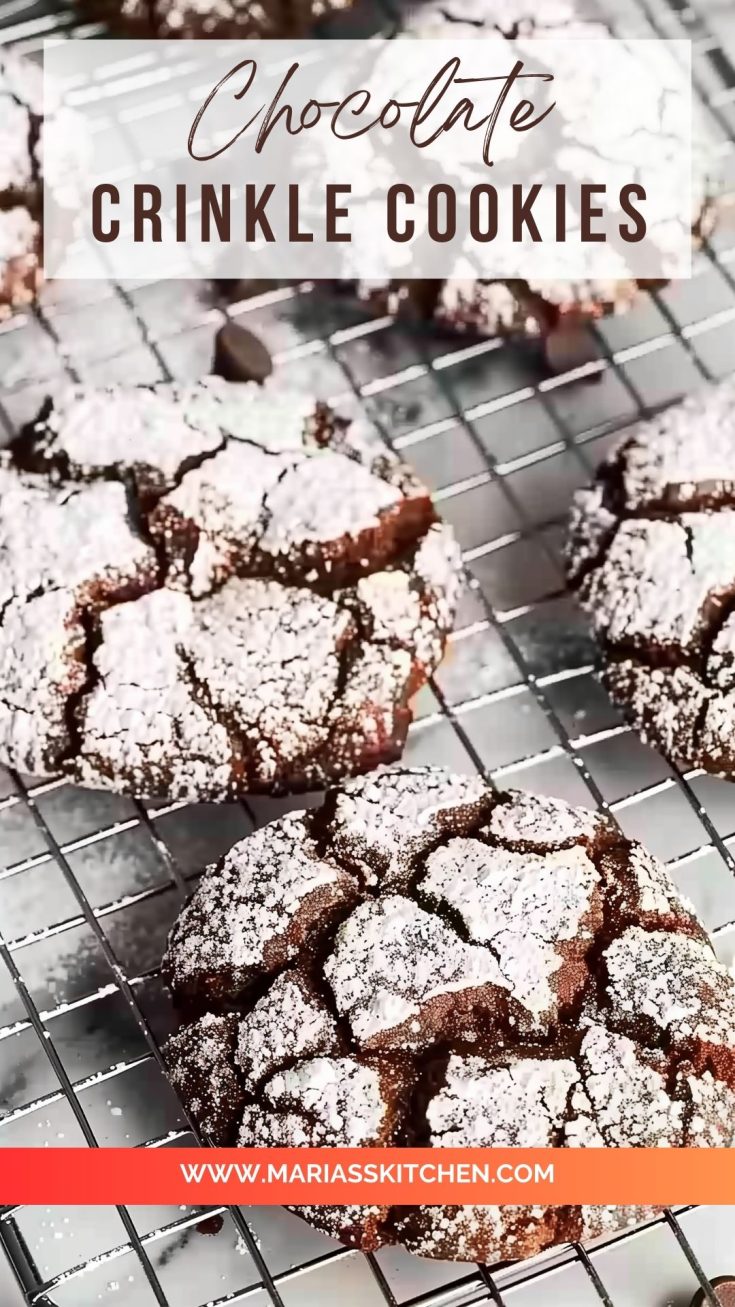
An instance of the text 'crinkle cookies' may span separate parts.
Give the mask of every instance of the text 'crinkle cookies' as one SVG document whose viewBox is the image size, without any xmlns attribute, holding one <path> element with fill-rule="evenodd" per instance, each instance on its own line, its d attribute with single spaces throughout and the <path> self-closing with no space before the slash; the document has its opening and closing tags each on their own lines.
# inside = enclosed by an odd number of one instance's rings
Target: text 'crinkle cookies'
<svg viewBox="0 0 735 1307">
<path fill-rule="evenodd" d="M 267 1146 L 733 1146 L 735 1142 L 735 980 L 714 957 L 707 936 L 660 863 L 601 816 L 527 793 L 493 794 L 479 778 L 456 777 L 440 769 L 385 771 L 329 792 L 322 808 L 284 816 L 238 844 L 206 873 L 172 930 L 163 971 L 187 1023 L 165 1048 L 173 1083 L 205 1134 L 218 1145 Z M 420 1255 L 471 1261 L 531 1256 L 549 1245 L 621 1227 L 648 1213 L 637 1208 L 389 1207 L 298 1208 L 309 1222 L 363 1250 L 398 1242 Z"/>
<path fill-rule="evenodd" d="M 407 702 L 440 660 L 459 588 L 459 552 L 450 530 L 436 521 L 427 489 L 358 422 L 339 416 L 327 405 L 274 383 L 237 385 L 214 379 L 196 385 L 67 390 L 0 459 L 0 761 L 34 774 L 62 773 L 84 783 L 150 796 L 220 801 L 248 791 L 276 792 L 314 787 L 400 756 L 411 714 Z"/>
<path fill-rule="evenodd" d="M 682 767 L 696 766 L 728 776 L 735 774 L 735 382 L 729 381 L 698 393 L 641 425 L 599 468 L 595 485 L 576 494 L 567 553 L 570 581 L 577 588 L 602 647 L 605 685 L 644 737 Z"/>
</svg>

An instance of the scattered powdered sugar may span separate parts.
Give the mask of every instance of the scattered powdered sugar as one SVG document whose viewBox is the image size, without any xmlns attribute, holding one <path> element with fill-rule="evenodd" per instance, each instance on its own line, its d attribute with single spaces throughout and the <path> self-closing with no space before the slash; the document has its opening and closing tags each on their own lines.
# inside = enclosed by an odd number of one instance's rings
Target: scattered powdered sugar
<svg viewBox="0 0 735 1307">
<path fill-rule="evenodd" d="M 580 1208 L 582 1219 L 581 1239 L 591 1240 L 638 1225 L 654 1217 L 662 1209 L 651 1206 L 631 1206 L 627 1207 L 611 1206 L 593 1206 L 585 1205 Z"/>
<path fill-rule="evenodd" d="M 615 700 L 626 710 L 641 734 L 681 767 L 698 767 L 729 776 L 735 766 L 735 625 L 729 611 L 735 592 L 735 383 L 731 379 L 702 390 L 641 425 L 600 468 L 595 486 L 578 494 L 570 523 L 567 570 L 607 650 L 605 681 Z"/>
<path fill-rule="evenodd" d="M 645 1147 L 678 1146 L 683 1144 L 684 1103 L 672 1099 L 667 1086 L 667 1064 L 662 1055 L 650 1054 L 642 1061 L 638 1046 L 625 1036 L 613 1034 L 600 1026 L 592 1026 L 585 1035 L 579 1057 L 584 1079 L 575 1088 L 571 1101 L 572 1116 L 565 1128 L 565 1141 L 570 1147 L 636 1146 Z"/>
<path fill-rule="evenodd" d="M 397 640 L 406 647 L 410 645 L 421 620 L 421 606 L 419 596 L 411 587 L 409 576 L 406 572 L 396 570 L 379 572 L 360 579 L 356 587 L 357 600 L 370 614 L 373 638 L 379 641 Z"/>
<path fill-rule="evenodd" d="M 186 461 L 217 449 L 222 442 L 221 432 L 213 418 L 206 422 L 204 411 L 198 413 L 196 427 L 187 420 L 185 409 L 170 388 L 112 386 L 97 389 L 75 384 L 59 395 L 46 419 L 36 425 L 37 435 L 48 455 L 63 454 L 76 474 L 84 476 L 117 468 L 142 467 L 163 487 L 173 484 Z"/>
<path fill-rule="evenodd" d="M 536 334 L 539 328 L 533 317 L 504 282 L 456 278 L 443 283 L 434 312 L 437 321 L 446 323 L 458 330 L 479 330 L 488 335 L 499 335 L 525 328 L 529 334 Z"/>
<path fill-rule="evenodd" d="M 710 605 L 735 587 L 735 511 L 711 515 L 695 513 L 686 514 L 677 522 L 661 520 L 631 520 L 621 523 L 604 560 L 586 583 L 585 596 L 597 631 L 614 644 L 644 646 L 647 642 L 689 653 L 695 651 L 702 636 Z"/>
<path fill-rule="evenodd" d="M 639 427 L 633 439 L 625 445 L 623 463 L 623 485 L 628 509 L 635 510 L 664 505 L 668 507 L 696 507 L 703 493 L 710 502 L 730 502 L 735 492 L 735 382 L 729 379 L 719 384 L 702 390 L 671 407 Z"/>
<path fill-rule="evenodd" d="M 629 659 L 609 664 L 605 672 L 605 682 L 615 698 L 628 704 L 644 738 L 658 742 L 666 755 L 674 760 L 704 761 L 700 738 L 702 717 L 710 699 L 710 692 L 688 667 L 664 667 L 650 668 Z"/>
<path fill-rule="evenodd" d="M 197 1116 L 213 1113 L 226 1142 L 249 1146 L 381 1144 L 451 1146 L 732 1146 L 735 1142 L 735 979 L 716 961 L 661 864 L 592 814 L 521 794 L 496 796 L 481 780 L 421 768 L 381 772 L 329 791 L 321 808 L 279 820 L 241 843 L 220 866 L 209 870 L 173 930 L 163 972 L 190 1021 L 204 1008 L 226 1018 L 227 1061 L 234 1085 L 228 1102 L 208 1092 L 193 1022 L 166 1050 L 185 1101 L 197 1100 Z M 396 1239 L 416 1253 L 469 1260 L 532 1255 L 557 1242 L 647 1216 L 645 1209 L 468 1206 L 394 1209 L 353 1205 L 302 1210 L 307 1220 L 353 1246 L 373 1249 Z M 555 990 L 559 995 L 550 1024 L 523 1018 L 524 1000 L 536 1015 Z M 385 870 L 399 865 L 401 894 Z"/>
<path fill-rule="evenodd" d="M 73 595 L 67 590 L 53 590 L 29 600 L 13 600 L 7 605 L 0 631 L 0 750 L 15 757 L 23 771 L 32 775 L 55 770 L 71 743 L 66 723 L 65 708 L 69 696 L 78 692 L 85 683 L 86 674 L 82 653 L 85 637 Z M 26 646 L 30 655 L 19 660 L 17 650 Z"/>
<path fill-rule="evenodd" d="M 216 1144 L 224 1144 L 243 1107 L 244 1093 L 232 1064 L 238 1019 L 233 1015 L 220 1016 L 207 1012 L 194 1023 L 173 1036 L 168 1045 L 172 1083 L 187 1104 L 188 1109 L 197 1120 L 202 1130 Z"/>
<path fill-rule="evenodd" d="M 612 537 L 617 526 L 617 519 L 606 505 L 605 486 L 600 482 L 591 487 L 582 489 L 575 494 L 569 518 L 566 552 L 567 567 L 572 580 L 578 580 L 592 566 L 597 562 L 604 547 Z"/>
<path fill-rule="evenodd" d="M 657 931 L 648 932 L 633 926 L 610 945 L 604 955 L 609 979 L 608 986 L 611 999 L 621 1012 L 634 1018 L 639 1013 L 650 1018 L 676 1042 L 693 1042 L 700 1045 L 732 1045 L 735 1041 L 735 981 L 726 968 L 717 961 L 707 943 L 676 933 Z"/>
<path fill-rule="evenodd" d="M 218 986 L 235 996 L 253 976 L 273 970 L 299 954 L 310 920 L 310 900 L 314 906 L 314 922 L 324 927 L 329 918 L 324 909 L 335 903 L 348 904 L 356 898 L 356 886 L 334 864 L 317 856 L 303 815 L 297 812 L 272 823 L 233 847 L 222 863 L 207 869 L 190 902 L 181 913 L 171 937 L 166 961 L 175 986 L 187 990 L 200 984 Z M 301 917 L 304 928 L 295 929 Z"/>
<path fill-rule="evenodd" d="M 154 797 L 219 801 L 250 792 L 312 788 L 399 757 L 411 718 L 409 699 L 440 659 L 457 596 L 459 559 L 450 532 L 436 528 L 428 492 L 396 457 L 383 453 L 312 395 L 270 381 L 264 388 L 212 379 L 194 384 L 163 383 L 150 388 L 68 386 L 0 460 L 0 623 L 7 602 L 51 589 L 69 589 L 83 625 L 84 684 L 59 706 L 71 717 L 72 746 L 63 753 L 63 772 L 87 783 Z M 37 757 L 59 753 L 66 741 L 48 740 L 39 714 Z M 36 668 L 44 664 L 45 649 L 20 651 Z M 44 641 L 42 628 L 25 623 L 27 639 Z M 22 761 L 10 752 L 1 755 L 11 766 Z"/>
<path fill-rule="evenodd" d="M 390 896 L 361 904 L 339 928 L 332 953 L 323 968 L 340 1013 L 348 1017 L 357 1045 L 379 1044 L 408 1048 L 420 1045 L 421 1024 L 411 1024 L 435 998 L 486 985 L 508 986 L 494 956 L 488 950 L 464 944 L 445 922 L 421 909 L 416 903 L 399 895 Z"/>
<path fill-rule="evenodd" d="M 705 1071 L 699 1075 L 678 1076 L 678 1080 L 684 1079 L 691 1105 L 691 1110 L 687 1130 L 687 1145 L 693 1147 L 732 1148 L 735 1144 L 735 1093 L 731 1087 L 714 1078 L 710 1071 Z"/>
<path fill-rule="evenodd" d="M 664 916 L 672 912 L 680 912 L 684 910 L 694 915 L 694 907 L 676 891 L 669 874 L 664 865 L 637 842 L 633 842 L 630 847 L 628 864 L 636 883 L 639 910 L 643 913 Z"/>
<path fill-rule="evenodd" d="M 599 874 L 585 852 L 579 847 L 537 855 L 489 847 L 477 840 L 460 838 L 451 840 L 428 857 L 427 872 L 418 885 L 419 892 L 435 904 L 448 907 L 460 917 L 470 939 L 492 947 L 504 979 L 515 999 L 531 1014 L 534 1024 L 542 1024 L 558 1016 L 560 998 L 553 988 L 556 974 L 563 967 L 565 945 L 583 939 L 583 922 L 592 916 L 594 897 L 599 885 Z M 593 934 L 587 929 L 587 941 L 591 944 Z"/>
<path fill-rule="evenodd" d="M 307 1055 L 336 1052 L 337 1029 L 333 1018 L 303 980 L 294 974 L 286 972 L 277 978 L 266 993 L 240 1023 L 236 1061 L 243 1072 L 244 1085 L 254 1091 L 259 1081 L 279 1070 L 287 1063 Z"/>
<path fill-rule="evenodd" d="M 728 692 L 735 689 L 735 613 L 731 613 L 726 618 L 715 638 L 707 661 L 706 670 L 707 679 L 712 687 Z"/>
<path fill-rule="evenodd" d="M 357 866 L 369 883 L 378 882 L 387 887 L 399 886 L 416 857 L 430 847 L 442 830 L 474 823 L 490 808 L 493 799 L 481 777 L 456 776 L 441 769 L 424 768 L 378 774 L 348 784 L 337 794 L 333 828 L 334 852 Z"/>
<path fill-rule="evenodd" d="M 569 1093 L 578 1080 L 578 1073 L 573 1061 L 567 1060 L 519 1059 L 506 1066 L 492 1067 L 481 1058 L 452 1055 L 448 1062 L 445 1084 L 430 1101 L 426 1111 L 432 1145 L 442 1147 L 546 1147 L 554 1144 L 563 1126 Z"/>
<path fill-rule="evenodd" d="M 319 1057 L 302 1062 L 297 1066 L 271 1078 L 264 1087 L 265 1103 L 274 1115 L 250 1108 L 245 1109 L 239 1140 L 241 1146 L 283 1145 L 340 1146 L 352 1147 L 380 1142 L 388 1113 L 377 1070 L 352 1059 Z"/>
<path fill-rule="evenodd" d="M 501 802 L 494 808 L 487 825 L 487 832 L 501 843 L 529 850 L 561 848 L 571 844 L 596 840 L 602 833 L 611 829 L 610 823 L 598 814 L 581 808 L 573 807 L 555 798 L 510 790 L 507 802 Z"/>
</svg>

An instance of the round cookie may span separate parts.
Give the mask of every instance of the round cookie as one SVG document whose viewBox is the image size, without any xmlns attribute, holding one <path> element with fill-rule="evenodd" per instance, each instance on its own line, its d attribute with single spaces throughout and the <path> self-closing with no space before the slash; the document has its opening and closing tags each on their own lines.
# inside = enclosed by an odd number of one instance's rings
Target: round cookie
<svg viewBox="0 0 735 1307">
<path fill-rule="evenodd" d="M 400 757 L 411 714 L 408 701 L 440 660 L 459 588 L 459 551 L 450 530 L 436 521 L 427 489 L 360 424 L 271 378 L 263 387 L 214 379 L 190 386 L 67 388 L 0 458 L 0 761 L 34 775 L 63 774 L 85 784 L 152 797 L 205 801 L 310 788 Z"/>
<path fill-rule="evenodd" d="M 447 332 L 489 337 L 541 337 L 552 341 L 546 349 L 547 363 L 556 372 L 590 361 L 590 342 L 577 332 L 581 324 L 612 314 L 626 313 L 639 299 L 641 288 L 652 286 L 629 277 L 580 279 L 524 279 L 522 265 L 502 279 L 392 280 L 356 280 L 347 287 L 373 311 L 432 322 Z M 548 0 L 535 5 L 526 0 L 433 0 L 413 7 L 402 32 L 408 38 L 456 40 L 484 39 L 501 36 L 514 42 L 516 53 L 523 55 L 527 38 L 610 40 L 611 33 L 605 25 L 580 15 L 577 5 L 566 0 Z M 692 232 L 695 243 L 711 231 L 716 218 L 712 180 L 705 173 L 711 150 L 699 140 L 692 183 Z M 610 156 L 623 159 L 631 146 L 616 123 L 611 123 Z M 632 87 L 641 73 L 633 55 L 629 64 L 620 46 L 620 83 Z M 583 133 L 575 143 L 583 157 L 588 146 L 584 139 L 584 115 L 580 110 L 579 121 L 566 123 L 564 139 Z M 634 164 L 646 142 L 636 138 Z M 536 44 L 532 52 L 537 61 L 542 47 Z"/>
<path fill-rule="evenodd" d="M 42 281 L 42 210 L 44 177 L 53 190 L 55 201 L 62 211 L 68 211 L 70 225 L 77 201 L 78 181 L 85 164 L 86 150 L 80 122 L 76 115 L 59 105 L 50 92 L 44 108 L 43 80 L 40 70 L 29 61 L 0 50 L 0 319 L 32 301 Z"/>
<path fill-rule="evenodd" d="M 217 1145 L 266 1146 L 732 1146 L 735 1142 L 735 980 L 714 957 L 707 936 L 660 863 L 601 816 L 526 793 L 495 794 L 482 780 L 421 767 L 384 771 L 329 791 L 321 807 L 284 816 L 238 844 L 205 874 L 171 931 L 163 971 L 185 1024 L 164 1049 L 173 1084 L 204 1133 Z M 621 1228 L 651 1213 L 640 1208 L 352 1206 L 297 1209 L 308 1221 L 350 1245 L 368 1250 L 396 1242 L 423 1256 L 482 1262 L 533 1255 L 549 1245 Z"/>
<path fill-rule="evenodd" d="M 729 381 L 703 390 L 639 426 L 599 468 L 595 485 L 577 494 L 571 519 L 567 552 L 568 575 L 590 617 L 602 650 L 604 683 L 641 734 L 681 767 L 696 767 L 727 776 L 735 776 L 735 538 L 735 382 Z"/>
</svg>

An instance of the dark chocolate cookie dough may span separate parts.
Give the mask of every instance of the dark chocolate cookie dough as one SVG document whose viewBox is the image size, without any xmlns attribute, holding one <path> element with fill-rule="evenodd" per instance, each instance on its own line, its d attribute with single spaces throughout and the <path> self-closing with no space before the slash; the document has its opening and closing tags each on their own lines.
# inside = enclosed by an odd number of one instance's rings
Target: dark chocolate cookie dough
<svg viewBox="0 0 735 1307">
<path fill-rule="evenodd" d="M 568 554 L 569 576 L 590 616 L 602 649 L 605 684 L 643 736 L 682 767 L 699 767 L 729 776 L 735 775 L 735 383 L 729 381 L 699 392 L 639 426 L 599 468 L 595 485 L 577 494 L 571 521 Z"/>
<path fill-rule="evenodd" d="M 322 808 L 286 815 L 237 845 L 205 875 L 172 930 L 163 970 L 186 1023 L 165 1049 L 173 1083 L 204 1132 L 219 1145 L 592 1146 L 732 1146 L 735 1141 L 735 980 L 714 956 L 706 935 L 660 863 L 601 816 L 529 794 L 493 794 L 481 780 L 429 768 L 386 771 L 328 792 Z M 484 1262 L 533 1255 L 549 1245 L 617 1229 L 649 1213 L 632 1208 L 458 1207 L 355 1207 L 298 1209 L 307 1220 L 350 1245 L 366 1249 L 397 1242 L 424 1256 Z"/>
<path fill-rule="evenodd" d="M 449 530 L 436 521 L 427 489 L 359 423 L 271 379 L 263 387 L 213 380 L 190 386 L 68 388 L 0 459 L 0 761 L 34 774 L 62 773 L 84 783 L 149 796 L 219 800 L 251 791 L 276 792 L 314 787 L 400 756 L 411 714 L 407 702 L 440 660 L 459 585 L 459 551 Z"/>
</svg>

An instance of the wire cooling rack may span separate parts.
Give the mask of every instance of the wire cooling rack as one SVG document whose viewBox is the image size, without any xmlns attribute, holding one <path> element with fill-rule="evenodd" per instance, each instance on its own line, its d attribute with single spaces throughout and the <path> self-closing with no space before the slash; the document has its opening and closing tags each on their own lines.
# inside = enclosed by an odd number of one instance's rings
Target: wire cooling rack
<svg viewBox="0 0 735 1307">
<path fill-rule="evenodd" d="M 258 330 L 292 378 L 328 397 L 357 393 L 378 428 L 422 473 L 461 540 L 471 581 L 444 666 L 419 698 L 407 760 L 438 763 L 611 811 L 627 835 L 639 837 L 667 861 L 679 886 L 693 899 L 728 964 L 735 954 L 735 807 L 731 785 L 699 773 L 677 774 L 624 725 L 597 682 L 586 626 L 564 589 L 559 547 L 570 496 L 627 425 L 706 381 L 735 370 L 735 234 L 723 229 L 697 259 L 694 278 L 646 299 L 632 314 L 603 322 L 593 334 L 598 357 L 575 372 L 549 379 L 534 348 L 442 339 L 369 316 L 346 299 L 328 300 L 311 286 L 274 287 L 223 309 L 200 283 L 60 285 L 45 292 L 39 311 L 12 319 L 0 328 L 0 420 L 8 436 L 35 412 L 43 395 L 71 375 L 95 382 L 188 378 L 209 371 L 214 332 L 226 313 Z M 287 806 L 263 801 L 225 807 L 150 805 L 0 771 L 0 1145 L 158 1145 L 197 1142 L 164 1075 L 159 1049 L 174 1021 L 157 967 L 167 932 L 200 869 L 240 837 Z M 367 1258 L 345 1250 L 278 1209 L 222 1209 L 219 1233 L 205 1234 L 199 1208 L 33 1208 L 0 1212 L 0 1236 L 12 1284 L 0 1263 L 1 1300 L 50 1307 L 198 1307 L 229 1302 L 256 1307 L 464 1307 L 481 1302 L 503 1307 L 686 1307 L 698 1287 L 715 1303 L 709 1277 L 735 1271 L 735 1209 L 687 1208 L 588 1248 L 567 1246 L 523 1263 L 493 1269 L 426 1262 L 392 1249 Z M 691 36 L 697 88 L 722 151 L 723 172 L 733 174 L 735 118 L 735 12 L 728 0 L 695 8 L 676 0 L 608 0 L 606 15 L 621 34 Z M 48 35 L 98 34 L 43 0 L 5 0 L 0 6 L 1 35 L 33 52 Z M 364 9 L 340 22 L 343 35 L 367 29 L 376 18 Z"/>
</svg>

